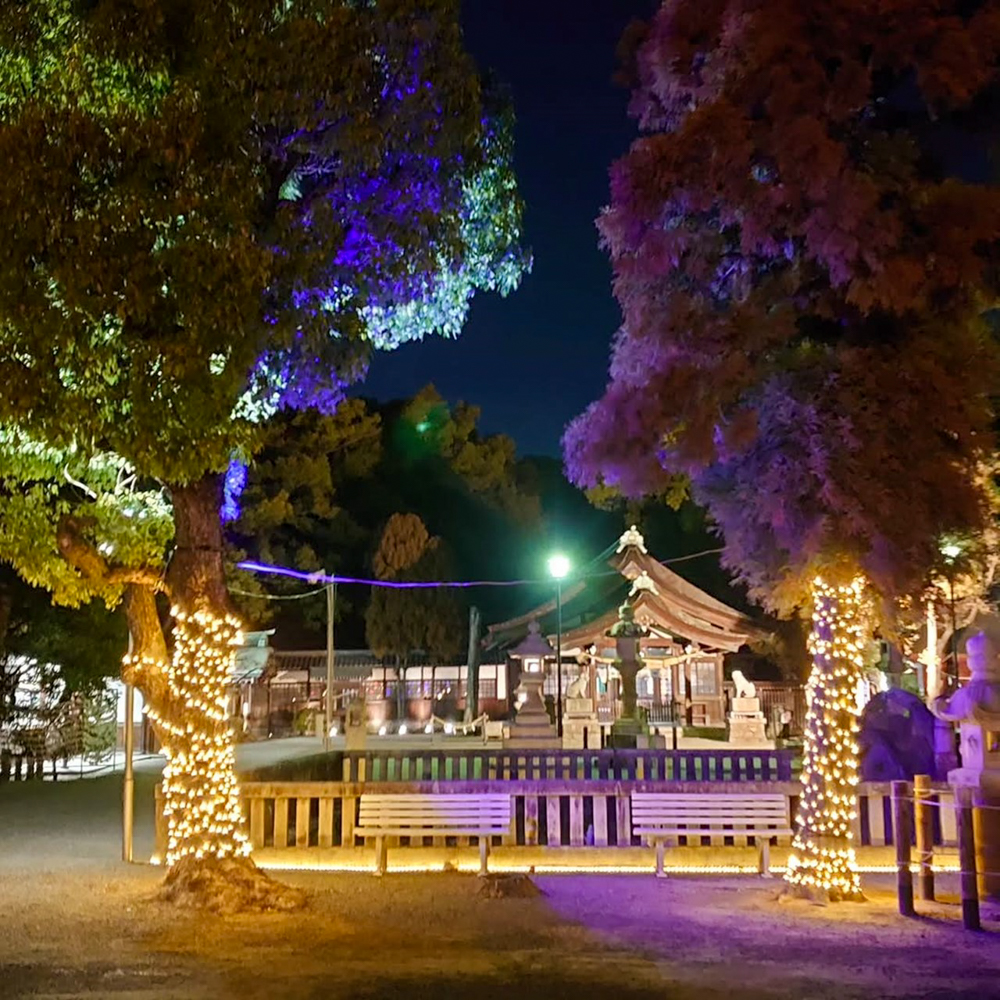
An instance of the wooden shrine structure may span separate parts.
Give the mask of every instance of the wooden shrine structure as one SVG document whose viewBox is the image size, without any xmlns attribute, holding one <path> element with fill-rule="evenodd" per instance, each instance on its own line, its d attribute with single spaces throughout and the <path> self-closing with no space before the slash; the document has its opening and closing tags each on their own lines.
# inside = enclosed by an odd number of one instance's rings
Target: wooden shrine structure
<svg viewBox="0 0 1000 1000">
<path fill-rule="evenodd" d="M 641 534 L 633 525 L 606 553 L 606 562 L 599 558 L 596 571 L 575 582 L 568 580 L 562 594 L 562 654 L 563 692 L 584 673 L 595 711 L 613 714 L 619 688 L 614 668 L 615 646 L 607 634 L 617 620 L 620 604 L 629 599 L 635 611 L 635 620 L 649 631 L 641 641 L 640 653 L 645 665 L 637 679 L 639 702 L 646 708 L 651 723 L 674 721 L 695 725 L 718 727 L 725 726 L 724 655 L 738 650 L 761 632 L 746 616 L 703 591 L 650 555 Z M 488 626 L 484 647 L 511 650 L 525 637 L 532 622 L 538 622 L 554 650 L 556 643 L 556 602 L 554 598 L 513 619 Z M 554 654 L 547 665 L 546 695 L 556 691 Z M 517 685 L 515 662 L 509 682 L 510 691 Z"/>
</svg>

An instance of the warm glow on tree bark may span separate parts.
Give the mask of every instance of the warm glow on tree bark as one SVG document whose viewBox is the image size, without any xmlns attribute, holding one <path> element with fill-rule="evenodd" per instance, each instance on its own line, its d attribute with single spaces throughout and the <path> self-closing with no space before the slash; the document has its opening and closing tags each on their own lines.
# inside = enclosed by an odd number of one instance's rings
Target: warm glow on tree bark
<svg viewBox="0 0 1000 1000">
<path fill-rule="evenodd" d="M 165 862 L 169 868 L 190 855 L 198 859 L 244 857 L 250 854 L 236 780 L 233 736 L 228 717 L 228 683 L 239 638 L 239 621 L 229 616 L 221 618 L 203 610 L 188 614 L 175 607 L 171 610 L 175 621 L 173 654 L 169 664 L 161 665 L 172 696 L 169 706 L 150 704 L 149 713 L 161 737 L 167 762 L 163 774 L 164 813 L 168 834 Z M 156 665 L 144 659 L 126 660 L 124 669 L 135 671 L 137 677 Z"/>
<path fill-rule="evenodd" d="M 799 802 L 793 849 L 785 879 L 793 886 L 834 899 L 861 899 L 860 881 L 854 848 L 852 827 L 857 807 L 858 761 L 858 685 L 861 678 L 864 621 L 863 610 L 864 579 L 859 576 L 847 585 L 831 584 L 818 577 L 813 583 L 814 606 L 810 648 L 814 661 L 807 689 L 807 707 L 803 772 L 803 792 Z"/>
</svg>

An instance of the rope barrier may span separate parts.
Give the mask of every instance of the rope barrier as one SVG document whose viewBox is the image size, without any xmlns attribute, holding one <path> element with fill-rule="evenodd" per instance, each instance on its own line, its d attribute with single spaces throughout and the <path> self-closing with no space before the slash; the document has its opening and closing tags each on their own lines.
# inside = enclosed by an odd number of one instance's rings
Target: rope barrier
<svg viewBox="0 0 1000 1000">
<path fill-rule="evenodd" d="M 918 797 L 911 795 L 898 797 L 901 799 L 912 802 L 925 804 L 923 805 L 934 808 L 944 808 L 955 809 L 960 808 L 952 798 L 944 802 L 922 797 Z M 972 807 L 976 809 L 996 811 L 1000 810 L 1000 806 L 973 803 Z M 935 790 L 931 794 L 949 796 L 949 790 Z"/>
<path fill-rule="evenodd" d="M 245 597 L 266 600 L 298 600 L 325 593 L 326 587 L 319 588 L 299 594 L 289 595 L 276 595 L 264 593 L 259 593 L 249 592 L 230 587 L 228 589 L 230 593 Z"/>
</svg>

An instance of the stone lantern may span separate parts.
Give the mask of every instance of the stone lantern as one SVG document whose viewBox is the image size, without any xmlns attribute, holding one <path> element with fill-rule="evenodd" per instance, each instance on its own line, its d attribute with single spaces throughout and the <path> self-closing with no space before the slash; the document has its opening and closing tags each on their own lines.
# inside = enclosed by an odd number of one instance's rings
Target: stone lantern
<svg viewBox="0 0 1000 1000">
<path fill-rule="evenodd" d="M 541 748 L 558 747 L 559 741 L 555 726 L 551 722 L 545 707 L 543 691 L 546 661 L 554 656 L 554 651 L 540 631 L 538 623 L 533 621 L 529 626 L 528 634 L 522 642 L 510 652 L 511 658 L 519 661 L 520 671 L 520 681 L 514 692 L 515 698 L 516 718 L 510 729 L 510 734 L 504 741 L 505 746 L 530 748 L 537 747 Z"/>
<path fill-rule="evenodd" d="M 933 713 L 941 719 L 959 723 L 961 767 L 948 772 L 948 779 L 953 788 L 971 788 L 976 811 L 977 871 L 988 873 L 980 876 L 980 893 L 1000 902 L 1000 844 L 1000 662 L 994 642 L 982 631 L 967 640 L 966 649 L 971 678 L 953 693 L 936 698 L 931 707 Z"/>
<path fill-rule="evenodd" d="M 627 600 L 619 609 L 619 620 L 606 634 L 616 641 L 616 666 L 621 678 L 622 715 L 612 726 L 611 737 L 612 747 L 634 748 L 640 743 L 640 737 L 647 737 L 648 728 L 637 712 L 636 676 L 643 665 L 639 655 L 641 639 L 648 634 L 648 630 L 635 621 L 635 612 L 631 603 Z"/>
</svg>

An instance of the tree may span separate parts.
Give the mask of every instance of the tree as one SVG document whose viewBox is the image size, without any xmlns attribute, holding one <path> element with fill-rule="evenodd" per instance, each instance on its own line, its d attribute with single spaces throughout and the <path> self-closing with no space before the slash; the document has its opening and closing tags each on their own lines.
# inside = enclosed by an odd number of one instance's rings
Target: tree
<svg viewBox="0 0 1000 1000">
<path fill-rule="evenodd" d="M 173 549 L 133 563 L 100 534 L 102 519 L 61 512 L 67 491 L 10 462 L 14 482 L 28 481 L 47 504 L 36 516 L 50 529 L 39 542 L 17 535 L 6 558 L 50 587 L 124 597 L 134 645 L 124 673 L 142 689 L 169 759 L 164 778 L 170 891 L 208 885 L 205 874 L 226 871 L 247 887 L 247 899 L 277 900 L 248 867 L 223 698 L 239 622 L 231 614 L 224 576 L 219 475 L 234 455 L 246 460 L 258 445 L 260 419 L 282 405 L 336 409 L 348 384 L 362 374 L 369 352 L 433 333 L 457 336 L 474 291 L 513 289 L 528 261 L 517 244 L 520 212 L 511 166 L 510 113 L 483 88 L 463 48 L 453 0 L 381 0 L 377 5 L 324 0 L 221 2 L 20 0 L 7 6 L 0 32 L 0 143 L 8 167 L 0 180 L 0 214 L 9 238 L 0 271 L 0 373 L 12 390 L 0 402 L 0 421 L 23 447 L 17 461 L 30 466 L 37 448 L 49 449 L 54 464 L 109 461 L 138 483 L 164 484 Z M 128 491 L 119 483 L 103 490 L 77 476 L 84 507 L 115 506 Z M 167 594 L 173 607 L 170 651 L 153 601 L 156 591 Z M 56 549 L 67 566 L 29 563 L 27 546 Z"/>
<path fill-rule="evenodd" d="M 368 644 L 380 656 L 393 656 L 404 665 L 414 651 L 423 651 L 443 660 L 455 657 L 462 649 L 465 632 L 463 605 L 455 590 L 447 588 L 405 588 L 375 587 L 366 614 Z M 417 515 L 396 513 L 387 522 L 372 562 L 373 571 L 378 579 L 391 582 L 432 582 L 453 580 L 453 570 L 447 548 L 440 538 L 430 536 L 423 522 Z"/>
<path fill-rule="evenodd" d="M 362 510 L 345 508 L 340 494 L 343 484 L 358 481 L 369 484 L 382 455 L 382 425 L 379 413 L 372 413 L 362 399 L 347 399 L 330 415 L 313 410 L 280 412 L 264 428 L 263 445 L 248 473 L 242 495 L 224 515 L 230 547 L 229 560 L 234 564 L 248 557 L 272 565 L 291 566 L 300 570 L 359 575 L 363 567 L 354 560 L 367 557 L 373 544 Z M 268 601 L 268 596 L 288 597 L 303 590 L 300 582 L 281 577 L 262 578 L 249 573 L 240 577 L 236 602 L 245 616 L 254 622 L 286 624 L 293 631 L 325 629 L 326 603 L 322 595 L 300 601 Z M 337 620 L 353 610 L 356 603 L 351 595 L 337 594 Z"/>
<path fill-rule="evenodd" d="M 857 771 L 853 694 L 869 612 L 892 608 L 895 599 L 922 592 L 939 563 L 942 536 L 979 532 L 988 506 L 979 471 L 990 453 L 997 351 L 989 310 L 997 304 L 996 248 L 1000 229 L 1000 188 L 980 182 L 995 121 L 1000 4 L 983 2 L 919 6 L 834 0 L 819 3 L 675 0 L 629 36 L 627 71 L 634 88 L 631 109 L 644 133 L 612 170 L 611 202 L 598 223 L 615 267 L 614 288 L 623 313 L 606 394 L 569 427 L 563 444 L 571 474 L 582 485 L 617 485 L 629 492 L 659 492 L 678 471 L 690 477 L 694 498 L 706 505 L 726 539 L 725 561 L 758 599 L 779 612 L 811 606 L 814 621 L 804 784 L 789 880 L 798 889 L 851 898 L 860 892 L 850 833 Z M 948 161 L 956 133 L 969 138 L 965 162 Z"/>
</svg>

